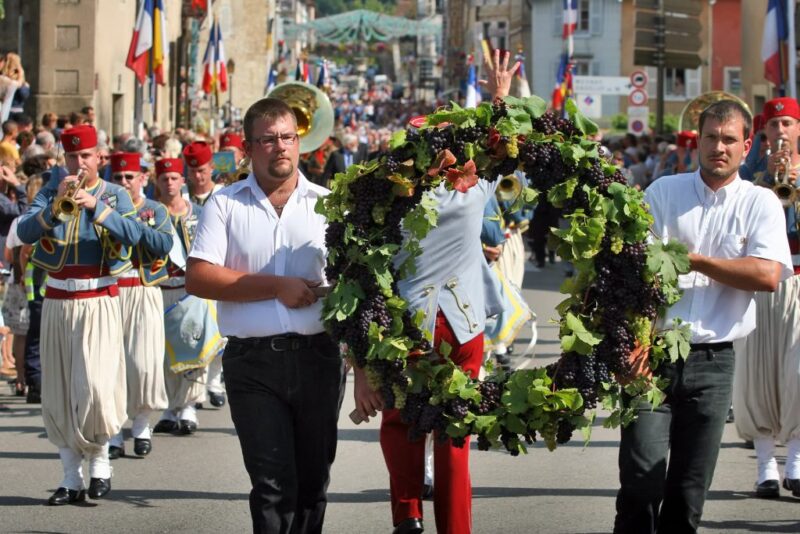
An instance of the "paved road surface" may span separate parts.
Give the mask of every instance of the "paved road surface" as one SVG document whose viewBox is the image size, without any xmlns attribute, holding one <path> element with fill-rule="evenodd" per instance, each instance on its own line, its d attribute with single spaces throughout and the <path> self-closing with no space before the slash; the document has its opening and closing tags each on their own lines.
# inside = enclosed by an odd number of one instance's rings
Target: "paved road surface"
<svg viewBox="0 0 800 534">
<path fill-rule="evenodd" d="M 250 526 L 248 500 L 249 485 L 227 408 L 200 411 L 200 430 L 192 437 L 157 436 L 152 454 L 146 459 L 124 458 L 114 462 L 113 490 L 108 500 L 91 501 L 82 506 L 50 507 L 43 505 L 62 477 L 55 449 L 44 436 L 39 406 L 25 405 L 2 389 L 0 399 L 0 470 L 4 476 L 0 489 L 0 532 L 54 533 L 58 532 L 127 533 L 183 532 L 204 533 L 248 532 Z M 475 533 L 602 533 L 611 531 L 617 482 L 618 432 L 597 428 L 587 449 L 578 441 L 551 453 L 542 446 L 535 446 L 528 455 L 513 458 L 504 452 L 474 452 L 471 459 Z M 332 533 L 391 533 L 386 472 L 378 444 L 377 422 L 354 426 L 345 415 L 354 407 L 350 388 L 342 412 L 337 459 L 333 469 L 325 531 Z M 800 533 L 800 501 L 787 497 L 772 501 L 757 500 L 750 496 L 755 474 L 754 453 L 742 447 L 732 424 L 726 429 L 716 475 L 704 516 L 702 532 L 746 533 Z M 549 266 L 541 273 L 527 272 L 524 293 L 539 315 L 540 342 L 534 359 L 515 358 L 515 366 L 543 365 L 555 356 L 558 347 L 556 327 L 547 321 L 560 298 L 556 291 L 562 277 L 561 266 Z M 432 506 L 428 503 L 425 512 L 430 532 L 434 531 Z M 781 464 L 786 449 L 778 448 Z"/>
</svg>

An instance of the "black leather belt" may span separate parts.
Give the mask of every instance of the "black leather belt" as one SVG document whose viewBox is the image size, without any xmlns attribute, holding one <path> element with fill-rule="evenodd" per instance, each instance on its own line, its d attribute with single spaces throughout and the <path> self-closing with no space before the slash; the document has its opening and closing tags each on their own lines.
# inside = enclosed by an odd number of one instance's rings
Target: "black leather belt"
<svg viewBox="0 0 800 534">
<path fill-rule="evenodd" d="M 323 333 L 313 335 L 285 334 L 272 336 L 258 337 L 240 338 L 233 336 L 229 336 L 229 343 L 240 344 L 249 347 L 263 347 L 274 352 L 296 351 L 309 348 L 322 337 L 328 335 Z"/>
<path fill-rule="evenodd" d="M 734 348 L 732 342 L 719 342 L 717 343 L 699 343 L 690 345 L 690 350 L 694 352 L 695 351 L 720 351 Z"/>
</svg>

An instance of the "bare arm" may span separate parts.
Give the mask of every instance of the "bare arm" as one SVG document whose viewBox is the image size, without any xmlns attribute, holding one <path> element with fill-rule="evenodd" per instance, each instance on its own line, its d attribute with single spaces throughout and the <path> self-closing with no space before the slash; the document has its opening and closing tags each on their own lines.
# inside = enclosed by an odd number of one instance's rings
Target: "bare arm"
<svg viewBox="0 0 800 534">
<path fill-rule="evenodd" d="M 706 275 L 712 279 L 725 285 L 738 289 L 748 291 L 774 291 L 780 282 L 781 264 L 776 261 L 753 257 L 726 259 L 703 256 L 698 254 L 690 253 L 689 257 L 691 264 L 691 269 Z"/>
<path fill-rule="evenodd" d="M 381 394 L 371 389 L 365 371 L 361 368 L 354 366 L 354 397 L 356 409 L 365 421 L 369 421 L 369 417 L 375 417 L 378 411 L 383 410 L 383 402 Z"/>
<path fill-rule="evenodd" d="M 239 302 L 249 302 L 273 299 L 277 299 L 289 308 L 300 308 L 308 306 L 316 302 L 317 298 L 310 288 L 317 286 L 319 282 L 306 280 L 302 278 L 240 272 L 195 258 L 188 258 L 186 272 L 186 289 L 188 293 L 203 298 L 220 301 Z"/>
</svg>

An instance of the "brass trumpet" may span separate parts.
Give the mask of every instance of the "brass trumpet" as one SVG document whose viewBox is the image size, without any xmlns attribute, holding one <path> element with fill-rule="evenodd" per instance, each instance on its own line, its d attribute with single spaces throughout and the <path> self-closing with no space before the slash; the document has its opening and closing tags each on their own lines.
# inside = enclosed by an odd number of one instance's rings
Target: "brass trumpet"
<svg viewBox="0 0 800 534">
<path fill-rule="evenodd" d="M 88 175 L 85 169 L 80 169 L 77 176 L 78 180 L 68 184 L 64 194 L 56 197 L 53 203 L 53 212 L 55 217 L 62 222 L 66 222 L 75 218 L 79 213 L 80 208 L 74 198 L 77 191 L 84 188 Z"/>
<path fill-rule="evenodd" d="M 509 202 L 513 202 L 518 198 L 522 191 L 522 184 L 519 178 L 514 173 L 501 178 L 496 189 L 496 195 L 498 200 L 502 202 L 506 201 Z"/>
<path fill-rule="evenodd" d="M 789 182 L 789 174 L 790 164 L 783 164 L 781 165 L 776 165 L 776 169 L 773 178 L 773 191 L 780 200 L 784 207 L 786 207 L 795 202 L 797 194 L 796 189 L 793 184 Z M 778 138 L 776 152 L 781 152 L 784 143 L 784 139 Z"/>
</svg>

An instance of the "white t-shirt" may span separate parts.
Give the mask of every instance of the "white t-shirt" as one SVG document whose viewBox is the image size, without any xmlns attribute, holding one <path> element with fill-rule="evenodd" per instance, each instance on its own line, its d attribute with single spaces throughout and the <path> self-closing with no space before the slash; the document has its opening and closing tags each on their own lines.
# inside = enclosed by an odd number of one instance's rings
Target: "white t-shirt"
<svg viewBox="0 0 800 534">
<path fill-rule="evenodd" d="M 715 192 L 705 185 L 698 171 L 663 177 L 652 183 L 644 194 L 655 220 L 652 230 L 665 241 L 673 238 L 685 244 L 691 252 L 711 257 L 733 259 L 748 256 L 777 261 L 782 265 L 781 281 L 793 274 L 792 262 L 785 230 L 785 219 L 780 201 L 773 192 L 736 177 L 734 181 Z M 710 343 L 732 341 L 744 337 L 756 328 L 754 292 L 735 289 L 717 282 L 698 272 L 693 271 L 679 277 L 679 286 L 684 292 L 682 297 L 667 313 L 667 321 L 678 317 L 691 325 L 693 343 Z"/>
<path fill-rule="evenodd" d="M 5 248 L 12 249 L 16 247 L 23 246 L 24 244 L 18 236 L 17 231 L 18 222 L 20 218 L 18 215 L 12 222 L 9 228 L 9 232 L 6 238 L 5 244 Z M 14 272 L 12 267 L 10 264 L 8 267 L 12 272 L 9 278 L 9 284 L 14 284 L 15 282 Z"/>
<path fill-rule="evenodd" d="M 252 173 L 246 179 L 235 183 L 213 194 L 203 208 L 190 256 L 241 272 L 301 277 L 309 280 L 325 282 L 324 269 L 326 261 L 325 237 L 326 219 L 314 211 L 317 200 L 328 193 L 327 189 L 310 182 L 301 174 L 296 188 L 288 200 L 279 217 Z M 322 303 L 319 299 L 314 305 L 296 309 L 288 309 L 276 299 L 250 302 L 217 301 L 219 329 L 223 336 L 257 337 L 291 333 L 310 335 L 325 331 L 321 318 Z"/>
</svg>

